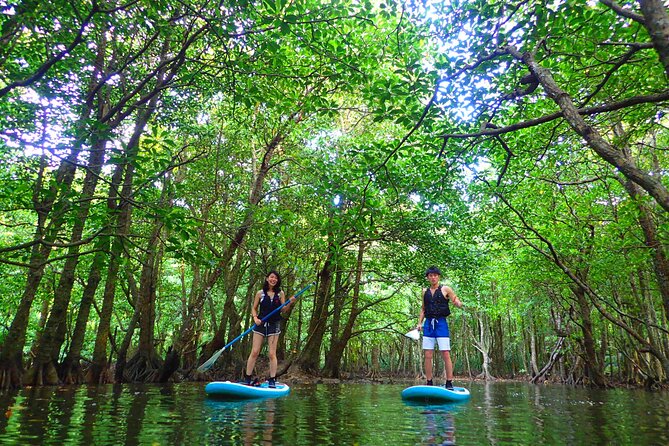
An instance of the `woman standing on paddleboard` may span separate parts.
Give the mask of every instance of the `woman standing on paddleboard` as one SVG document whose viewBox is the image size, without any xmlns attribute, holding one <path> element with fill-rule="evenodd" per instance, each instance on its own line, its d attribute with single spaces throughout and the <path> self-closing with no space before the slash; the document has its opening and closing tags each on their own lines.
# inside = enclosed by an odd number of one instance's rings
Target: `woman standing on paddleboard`
<svg viewBox="0 0 669 446">
<path fill-rule="evenodd" d="M 449 302 L 462 309 L 462 303 L 450 287 L 440 285 L 441 270 L 434 266 L 430 266 L 425 274 L 431 286 L 423 290 L 422 297 L 422 305 L 417 330 L 423 330 L 423 337 L 424 363 L 427 385 L 433 385 L 433 356 L 435 343 L 438 345 L 444 359 L 446 375 L 446 389 L 452 389 L 453 369 L 450 353 L 450 336 L 448 324 L 446 318 L 450 313 Z"/>
<path fill-rule="evenodd" d="M 263 322 L 262 319 L 285 302 L 285 295 L 281 288 L 281 278 L 277 271 L 270 271 L 266 277 L 262 289 L 256 293 L 251 311 L 254 322 L 256 326 L 253 330 L 252 350 L 247 361 L 245 373 L 245 383 L 251 386 L 253 370 L 258 356 L 261 350 L 263 341 L 266 337 L 268 344 L 269 368 L 269 376 L 268 383 L 271 388 L 276 387 L 277 359 L 276 352 L 279 335 L 281 331 L 281 313 L 287 310 L 295 299 L 291 296 L 291 302 L 273 315 L 268 320 Z"/>
</svg>

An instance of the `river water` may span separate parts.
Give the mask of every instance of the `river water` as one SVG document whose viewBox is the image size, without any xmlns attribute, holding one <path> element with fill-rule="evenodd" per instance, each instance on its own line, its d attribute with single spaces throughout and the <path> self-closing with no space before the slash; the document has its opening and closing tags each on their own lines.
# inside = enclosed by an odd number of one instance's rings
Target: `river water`
<svg viewBox="0 0 669 446">
<path fill-rule="evenodd" d="M 469 383 L 460 380 L 456 384 L 470 388 L 472 396 L 469 402 L 446 405 L 411 405 L 402 401 L 400 394 L 405 384 L 333 384 L 293 385 L 290 396 L 276 399 L 241 402 L 218 401 L 206 397 L 203 383 L 186 383 L 167 385 L 129 385 L 41 387 L 0 394 L 0 445 L 265 445 L 367 445 L 382 446 L 405 445 L 532 445 L 543 444 L 566 445 L 669 445 L 669 393 L 622 389 L 598 390 L 557 386 L 535 386 L 523 383 Z"/>
</svg>

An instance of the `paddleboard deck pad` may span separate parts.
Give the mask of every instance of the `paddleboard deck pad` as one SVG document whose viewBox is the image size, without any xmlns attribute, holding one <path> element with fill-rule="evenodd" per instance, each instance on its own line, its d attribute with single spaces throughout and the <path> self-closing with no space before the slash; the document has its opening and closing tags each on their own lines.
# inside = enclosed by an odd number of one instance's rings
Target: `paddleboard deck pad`
<svg viewBox="0 0 669 446">
<path fill-rule="evenodd" d="M 234 400 L 280 397 L 290 394 L 290 388 L 287 384 L 277 383 L 275 388 L 270 388 L 267 382 L 263 382 L 260 386 L 251 386 L 241 383 L 226 381 L 220 382 L 210 382 L 205 387 L 206 394 L 212 397 Z"/>
<path fill-rule="evenodd" d="M 402 398 L 406 400 L 424 402 L 454 402 L 465 401 L 470 398 L 470 393 L 468 389 L 461 387 L 455 387 L 451 390 L 441 386 L 416 385 L 407 388 L 402 391 Z"/>
</svg>

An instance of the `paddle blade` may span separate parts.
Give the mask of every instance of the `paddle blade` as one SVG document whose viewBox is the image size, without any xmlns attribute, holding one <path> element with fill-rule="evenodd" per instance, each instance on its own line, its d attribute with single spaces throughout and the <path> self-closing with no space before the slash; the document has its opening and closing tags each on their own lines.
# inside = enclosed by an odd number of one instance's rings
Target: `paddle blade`
<svg viewBox="0 0 669 446">
<path fill-rule="evenodd" d="M 223 348 L 218 351 L 204 363 L 199 367 L 197 369 L 198 372 L 202 373 L 210 369 L 218 359 L 224 350 L 226 348 Z"/>
<path fill-rule="evenodd" d="M 405 336 L 413 340 L 419 340 L 420 336 L 419 331 L 416 329 L 414 329 L 405 334 Z"/>
</svg>

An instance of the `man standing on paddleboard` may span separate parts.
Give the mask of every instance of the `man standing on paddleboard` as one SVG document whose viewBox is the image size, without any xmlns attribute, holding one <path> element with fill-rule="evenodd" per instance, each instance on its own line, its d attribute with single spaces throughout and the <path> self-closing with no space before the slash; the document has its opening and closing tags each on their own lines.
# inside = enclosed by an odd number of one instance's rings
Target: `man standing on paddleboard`
<svg viewBox="0 0 669 446">
<path fill-rule="evenodd" d="M 435 266 L 430 266 L 425 274 L 430 286 L 422 291 L 422 305 L 417 330 L 423 330 L 424 363 L 427 385 L 433 385 L 433 356 L 435 344 L 438 345 L 444 359 L 446 375 L 446 382 L 445 387 L 452 390 L 453 368 L 450 352 L 450 336 L 448 324 L 446 319 L 450 314 L 449 301 L 460 309 L 463 305 L 451 287 L 440 285 L 441 271 Z"/>
</svg>

